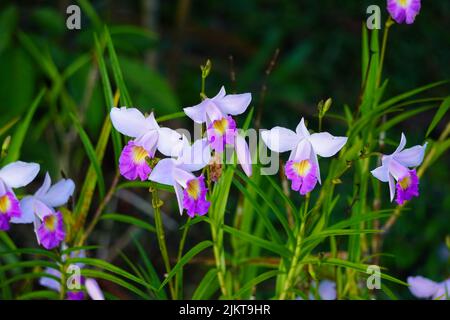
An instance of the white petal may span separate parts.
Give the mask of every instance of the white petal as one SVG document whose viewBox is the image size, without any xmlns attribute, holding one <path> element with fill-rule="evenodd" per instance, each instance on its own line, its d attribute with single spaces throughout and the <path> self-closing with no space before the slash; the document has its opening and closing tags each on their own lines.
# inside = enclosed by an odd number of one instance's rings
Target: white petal
<svg viewBox="0 0 450 320">
<path fill-rule="evenodd" d="M 143 135 L 135 140 L 136 145 L 143 147 L 152 157 L 155 154 L 157 146 L 159 136 L 158 134 L 158 130 L 151 130 L 149 131 L 148 131 Z"/>
<path fill-rule="evenodd" d="M 186 188 L 187 186 L 187 182 L 190 180 L 195 178 L 195 176 L 191 173 L 187 171 L 183 170 L 179 168 L 174 168 L 173 173 L 173 177 L 175 181 L 175 184 L 179 184 L 181 187 Z"/>
<path fill-rule="evenodd" d="M 395 154 L 399 152 L 404 149 L 404 148 L 406 145 L 406 138 L 403 132 L 402 131 L 401 138 L 399 145 L 393 154 Z"/>
<path fill-rule="evenodd" d="M 149 130 L 154 129 L 151 124 L 139 110 L 135 108 L 129 108 L 124 107 L 120 108 L 112 108 L 110 113 L 110 117 L 113 125 L 116 130 L 125 135 L 135 138 L 139 137 L 146 133 Z"/>
<path fill-rule="evenodd" d="M 27 163 L 19 161 L 7 165 L 0 170 L 0 177 L 6 185 L 7 187 L 14 188 L 18 188 L 23 187 L 29 184 L 37 175 L 39 171 L 40 167 L 37 163 Z"/>
<path fill-rule="evenodd" d="M 313 152 L 311 152 L 311 156 L 310 159 L 317 167 L 317 178 L 320 185 L 321 183 L 321 177 L 320 168 L 317 155 Z"/>
<path fill-rule="evenodd" d="M 59 292 L 60 290 L 60 282 L 53 278 L 47 277 L 43 277 L 39 279 L 39 284 L 52 290 Z M 45 273 L 56 277 L 57 278 L 61 278 L 61 274 L 60 271 L 53 268 L 45 268 Z"/>
<path fill-rule="evenodd" d="M 176 156 L 179 149 L 179 144 L 182 143 L 182 137 L 179 133 L 174 130 L 167 128 L 163 127 L 158 130 L 159 137 L 158 138 L 158 149 L 164 156 L 172 157 Z"/>
<path fill-rule="evenodd" d="M 36 215 L 34 215 L 34 230 L 38 244 L 40 245 L 40 239 L 38 234 L 38 230 L 41 225 L 41 222 L 40 218 Z"/>
<path fill-rule="evenodd" d="M 393 155 L 393 158 L 401 164 L 406 167 L 414 167 L 418 166 L 422 163 L 424 156 L 427 144 L 426 142 L 423 146 L 415 146 L 404 150 L 400 152 Z"/>
<path fill-rule="evenodd" d="M 206 107 L 206 123 L 208 126 L 211 122 L 222 119 L 223 118 L 226 116 L 216 104 L 215 102 L 212 102 L 212 100 L 209 100 L 209 104 Z"/>
<path fill-rule="evenodd" d="M 409 174 L 409 173 L 408 169 L 393 159 L 389 160 L 388 169 L 390 173 L 397 181 L 402 179 Z"/>
<path fill-rule="evenodd" d="M 407 281 L 410 287 L 409 288 L 412 294 L 417 297 L 420 298 L 428 298 L 432 296 L 438 289 L 438 284 L 435 282 L 421 276 L 417 276 L 415 277 L 409 277 L 408 276 Z"/>
<path fill-rule="evenodd" d="M 324 280 L 320 282 L 318 290 L 320 296 L 322 300 L 335 300 L 337 295 L 336 290 L 336 283 L 332 281 L 328 280 Z"/>
<path fill-rule="evenodd" d="M 34 202 L 35 200 L 33 196 L 25 196 L 20 202 L 21 213 L 22 213 L 20 217 L 13 217 L 11 220 L 12 223 L 20 224 L 24 224 L 33 223 L 35 218 L 34 209 Z"/>
<path fill-rule="evenodd" d="M 225 97 L 226 93 L 224 86 L 223 85 L 217 95 L 210 99 L 213 100 L 218 100 L 224 97 Z"/>
<path fill-rule="evenodd" d="M 49 189 L 47 193 L 40 198 L 40 200 L 50 207 L 59 207 L 65 205 L 73 194 L 75 189 L 75 183 L 70 179 L 61 179 Z"/>
<path fill-rule="evenodd" d="M 267 147 L 271 150 L 279 153 L 289 151 L 294 149 L 300 141 L 300 139 L 295 132 L 286 128 L 280 127 L 275 127 L 270 130 L 265 130 L 261 132 L 261 137 Z"/>
<path fill-rule="evenodd" d="M 181 186 L 177 183 L 175 183 L 174 186 L 174 188 L 177 200 L 179 210 L 180 214 L 181 216 L 183 212 L 183 191 Z"/>
<path fill-rule="evenodd" d="M 205 137 L 204 139 L 200 139 L 196 140 L 192 146 L 188 144 L 183 147 L 182 153 L 178 160 L 180 164 L 180 168 L 191 172 L 200 170 L 206 166 L 210 162 L 211 156 L 211 151 L 208 143 Z"/>
<path fill-rule="evenodd" d="M 344 145 L 345 145 L 347 141 L 347 137 L 336 137 L 326 132 L 321 132 L 323 133 L 318 133 L 312 134 L 309 138 L 315 153 L 322 157 L 330 157 L 334 155 L 341 150 Z"/>
<path fill-rule="evenodd" d="M 389 178 L 388 183 L 389 181 L 390 198 L 391 202 L 394 200 L 395 194 L 395 187 L 396 189 L 395 184 L 394 177 L 390 174 L 389 173 Z"/>
<path fill-rule="evenodd" d="M 174 160 L 170 158 L 166 158 L 159 161 L 150 173 L 149 180 L 159 183 L 167 185 L 174 185 L 173 172 L 175 162 Z"/>
<path fill-rule="evenodd" d="M 242 94 L 231 94 L 227 95 L 221 99 L 217 99 L 216 103 L 221 110 L 223 114 L 237 115 L 241 114 L 246 111 L 251 101 L 252 97 L 250 93 L 246 93 Z"/>
<path fill-rule="evenodd" d="M 1 179 L 0 177 L 0 197 L 4 195 L 8 192 L 7 187 Z"/>
<path fill-rule="evenodd" d="M 383 182 L 388 182 L 389 178 L 389 174 L 388 167 L 382 165 L 371 171 L 372 175 L 379 180 Z"/>
<path fill-rule="evenodd" d="M 153 112 L 151 112 L 150 115 L 147 116 L 145 120 L 151 131 L 152 130 L 159 130 L 159 125 L 156 120 Z"/>
<path fill-rule="evenodd" d="M 206 99 L 200 103 L 199 104 L 192 107 L 187 107 L 183 109 L 186 115 L 190 118 L 195 122 L 200 124 L 206 122 L 206 107 L 212 102 L 208 101 L 211 99 Z"/>
<path fill-rule="evenodd" d="M 305 138 L 310 136 L 309 132 L 304 122 L 304 118 L 302 116 L 300 123 L 297 125 L 296 130 L 297 135 L 301 136 L 301 137 Z"/>
<path fill-rule="evenodd" d="M 311 144 L 308 140 L 304 139 L 302 139 L 291 153 L 289 159 L 289 160 L 293 160 L 298 162 L 304 160 L 310 160 L 311 158 L 312 148 Z"/>
<path fill-rule="evenodd" d="M 39 197 L 45 194 L 49 189 L 51 185 L 51 180 L 50 176 L 48 172 L 46 172 L 45 178 L 43 183 L 41 187 L 36 191 L 35 196 L 38 197 Z"/>
<path fill-rule="evenodd" d="M 245 139 L 239 135 L 236 136 L 235 148 L 238 160 L 241 165 L 242 168 L 249 178 L 252 174 L 252 164 L 251 155 L 249 149 L 249 148 Z"/>
<path fill-rule="evenodd" d="M 85 284 L 86 290 L 88 294 L 91 298 L 93 300 L 105 300 L 103 293 L 98 284 L 96 280 L 88 278 L 87 280 L 86 278 Z"/>
</svg>

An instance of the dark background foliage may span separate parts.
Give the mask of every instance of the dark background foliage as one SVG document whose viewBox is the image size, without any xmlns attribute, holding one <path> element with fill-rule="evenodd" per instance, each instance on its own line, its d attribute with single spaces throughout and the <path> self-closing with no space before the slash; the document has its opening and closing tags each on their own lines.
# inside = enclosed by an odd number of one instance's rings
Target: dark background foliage
<svg viewBox="0 0 450 320">
<path fill-rule="evenodd" d="M 316 104 L 323 99 L 333 97 L 332 113 L 342 114 L 344 103 L 354 108 L 358 98 L 361 80 L 361 27 L 366 15 L 365 10 L 369 4 L 381 5 L 383 21 L 387 18 L 384 1 L 297 1 L 291 0 L 163 1 L 153 0 L 127 1 L 93 0 L 92 4 L 103 21 L 116 30 L 113 34 L 125 80 L 135 105 L 145 111 L 155 110 L 158 115 L 172 113 L 199 102 L 200 80 L 199 65 L 211 58 L 213 70 L 206 87 L 207 94 L 213 96 L 223 83 L 229 91 L 252 91 L 254 107 L 263 108 L 262 127 L 282 126 L 294 127 L 302 115 L 309 119 L 312 126 L 316 126 Z M 92 56 L 94 23 L 83 13 L 81 31 L 68 31 L 65 25 L 65 10 L 72 1 L 7 1 L 0 3 L 0 127 L 17 117 L 22 117 L 42 85 L 54 87 L 54 83 L 39 59 L 33 56 L 20 34 L 24 33 L 37 43 L 41 55 L 50 59 L 61 73 L 82 55 Z M 450 197 L 448 193 L 450 183 L 448 153 L 431 168 L 421 182 L 421 197 L 414 200 L 387 237 L 383 250 L 388 255 L 381 260 L 393 275 L 403 280 L 409 275 L 421 274 L 439 282 L 448 276 L 448 253 L 444 240 L 449 231 Z M 450 78 L 450 1 L 423 1 L 423 8 L 414 25 L 395 25 L 391 30 L 383 75 L 389 79 L 387 97 L 431 82 Z M 64 97 L 52 102 L 48 101 L 39 108 L 22 152 L 22 159 L 38 162 L 55 176 L 62 170 L 79 185 L 88 165 L 83 149 L 61 107 Z M 89 63 L 85 63 L 64 82 L 64 87 L 93 141 L 98 135 L 105 113 L 105 107 L 97 72 Z M 135 229 L 124 229 L 106 224 L 95 235 L 98 241 L 113 248 L 103 252 L 104 258 L 113 260 L 118 252 L 129 245 L 131 236 L 141 232 Z M 387 133 L 389 141 L 398 142 L 401 131 L 406 133 L 409 145 L 421 143 L 435 111 L 431 110 L 399 125 Z M 121 212 L 140 214 L 146 210 L 145 193 L 139 194 L 138 200 L 130 200 L 130 195 L 123 193 L 119 198 Z M 12 236 L 18 243 L 32 245 L 34 240 L 31 231 L 17 227 L 20 232 Z M 345 134 L 345 129 L 337 120 L 327 119 L 323 127 L 337 134 Z M 114 169 L 113 153 L 110 149 L 104 163 L 106 177 L 110 180 Z M 190 240 L 194 243 L 208 230 L 195 228 Z M 166 210 L 175 220 L 179 219 L 169 197 Z M 136 26 L 141 30 L 132 33 L 120 32 L 120 26 Z M 154 253 L 155 259 L 159 259 L 154 241 L 147 239 L 145 243 Z M 443 120 L 431 138 L 437 138 L 445 124 Z M 443 88 L 435 90 L 437 97 L 449 94 Z M 269 77 L 265 73 L 272 60 L 274 65 Z M 191 125 L 187 122 L 174 121 L 173 126 Z M 173 226 L 168 235 L 169 239 L 177 234 Z M 403 297 L 410 297 L 406 289 L 400 287 Z M 389 144 L 387 153 L 395 147 Z M 388 192 L 386 185 L 383 191 L 386 197 Z"/>
</svg>

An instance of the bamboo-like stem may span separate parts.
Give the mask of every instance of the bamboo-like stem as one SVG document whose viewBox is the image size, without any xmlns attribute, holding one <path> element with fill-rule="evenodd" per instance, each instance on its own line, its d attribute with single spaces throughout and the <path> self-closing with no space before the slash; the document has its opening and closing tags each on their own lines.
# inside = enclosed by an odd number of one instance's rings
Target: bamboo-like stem
<svg viewBox="0 0 450 320">
<path fill-rule="evenodd" d="M 389 15 L 389 17 L 385 24 L 385 27 L 383 35 L 382 46 L 380 60 L 380 62 L 377 75 L 377 87 L 379 87 L 381 80 L 385 54 L 387 45 L 387 41 L 389 33 L 390 28 L 394 23 L 391 17 Z"/>
<path fill-rule="evenodd" d="M 296 237 L 296 242 L 294 254 L 288 273 L 283 289 L 280 294 L 279 299 L 284 300 L 287 298 L 289 291 L 295 283 L 295 277 L 297 273 L 297 266 L 299 261 L 301 250 L 302 245 L 304 238 L 305 228 L 310 196 L 308 192 L 305 197 L 305 202 L 303 215 L 301 225 L 298 233 Z"/>
<path fill-rule="evenodd" d="M 189 219 L 184 228 L 182 236 L 180 241 L 178 253 L 176 262 L 180 261 L 180 258 L 181 260 L 184 249 L 185 243 L 190 226 L 190 220 Z M 174 298 L 175 300 L 181 298 L 183 293 L 182 292 L 180 285 L 180 279 L 182 276 L 182 270 L 180 270 L 177 274 L 175 280 L 175 291 L 176 295 Z"/>
<path fill-rule="evenodd" d="M 154 210 L 155 227 L 156 229 L 158 243 L 159 247 L 163 260 L 167 275 L 171 272 L 171 267 L 166 242 L 164 228 L 160 208 L 161 204 L 156 187 L 152 186 L 150 190 L 152 194 L 152 206 Z M 169 281 L 169 286 L 172 297 L 176 297 L 175 288 L 174 288 L 172 280 Z"/>
</svg>

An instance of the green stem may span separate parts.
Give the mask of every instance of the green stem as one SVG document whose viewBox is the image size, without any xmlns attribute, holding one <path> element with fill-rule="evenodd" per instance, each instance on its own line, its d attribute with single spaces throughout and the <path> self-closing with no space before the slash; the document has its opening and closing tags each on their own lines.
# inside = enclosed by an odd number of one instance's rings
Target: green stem
<svg viewBox="0 0 450 320">
<path fill-rule="evenodd" d="M 385 24 L 385 29 L 383 34 L 382 47 L 380 60 L 380 64 L 378 69 L 377 82 L 377 87 L 379 87 L 381 80 L 382 73 L 387 43 L 388 36 L 390 27 L 392 26 L 394 22 L 393 21 L 391 17 L 389 15 L 389 17 Z"/>
<path fill-rule="evenodd" d="M 161 212 L 160 210 L 161 202 L 158 196 L 157 190 L 154 186 L 150 190 L 152 194 L 152 205 L 154 209 L 155 226 L 156 228 L 158 242 L 159 246 L 162 256 L 165 267 L 167 273 L 171 272 L 170 262 L 166 242 L 165 238 L 165 234 L 162 219 Z M 169 286 L 172 297 L 176 297 L 176 295 L 172 281 L 169 281 Z"/>
<path fill-rule="evenodd" d="M 184 249 L 185 243 L 190 226 L 190 220 L 189 219 L 184 228 L 182 236 L 180 241 L 177 259 L 179 262 L 182 257 L 182 256 Z M 175 299 L 182 297 L 182 291 L 180 278 L 182 280 L 183 270 L 180 270 L 177 274 L 175 280 L 175 285 L 177 296 L 176 295 Z"/>
<path fill-rule="evenodd" d="M 305 197 L 305 202 L 302 220 L 301 224 L 300 229 L 296 237 L 296 242 L 294 254 L 283 289 L 279 297 L 280 300 L 285 300 L 287 297 L 290 290 L 295 284 L 295 277 L 297 273 L 297 268 L 300 256 L 301 250 L 302 245 L 304 237 L 306 221 L 308 210 L 310 195 L 308 192 Z"/>
</svg>

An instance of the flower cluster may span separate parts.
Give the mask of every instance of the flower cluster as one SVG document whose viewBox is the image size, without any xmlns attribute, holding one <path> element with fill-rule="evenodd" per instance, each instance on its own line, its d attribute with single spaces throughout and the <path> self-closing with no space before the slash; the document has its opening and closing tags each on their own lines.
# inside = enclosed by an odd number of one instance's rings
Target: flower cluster
<svg viewBox="0 0 450 320">
<path fill-rule="evenodd" d="M 154 117 L 153 113 L 146 117 L 138 110 L 134 108 L 113 108 L 110 115 L 114 128 L 121 133 L 134 139 L 129 141 L 122 152 L 119 161 L 119 169 L 122 176 L 129 180 L 148 180 L 174 187 L 180 213 L 181 215 L 185 209 L 189 217 L 207 214 L 210 204 L 206 199 L 208 189 L 206 187 L 204 174 L 195 177 L 194 172 L 199 171 L 206 167 L 210 162 L 212 155 L 221 155 L 228 146 L 233 148 L 244 171 L 249 177 L 252 173 L 251 156 L 249 148 L 244 138 L 239 135 L 236 123 L 232 116 L 244 113 L 251 101 L 251 93 L 237 94 L 226 94 L 225 89 L 222 87 L 219 93 L 214 98 L 206 98 L 196 106 L 184 108 L 184 112 L 196 123 L 206 125 L 206 136 L 199 139 L 191 145 L 185 135 L 181 135 L 177 131 L 159 126 Z M 166 158 L 159 160 L 153 168 L 150 160 L 154 158 L 157 150 Z"/>
</svg>

